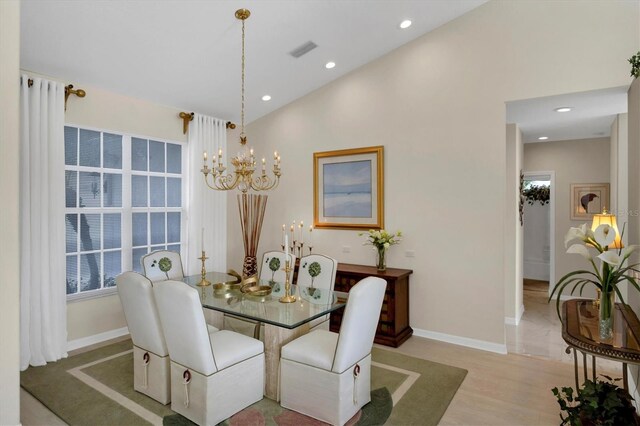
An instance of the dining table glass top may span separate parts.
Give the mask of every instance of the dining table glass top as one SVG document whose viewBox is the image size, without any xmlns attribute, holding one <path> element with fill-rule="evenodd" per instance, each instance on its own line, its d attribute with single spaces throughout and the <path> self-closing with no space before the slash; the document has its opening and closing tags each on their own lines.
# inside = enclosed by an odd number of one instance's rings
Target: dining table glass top
<svg viewBox="0 0 640 426">
<path fill-rule="evenodd" d="M 297 327 L 345 306 L 346 301 L 337 297 L 336 293 L 327 289 L 312 288 L 295 285 L 291 285 L 291 294 L 296 296 L 296 301 L 291 303 L 283 303 L 278 300 L 285 294 L 284 283 L 265 280 L 261 280 L 258 284 L 262 286 L 272 286 L 272 293 L 266 296 L 257 296 L 243 293 L 238 289 L 226 290 L 216 289 L 215 284 L 233 281 L 234 277 L 225 273 L 215 272 L 208 272 L 205 277 L 213 285 L 201 286 L 196 285 L 201 279 L 201 274 L 185 277 L 184 281 L 198 290 L 203 307 L 251 320 L 258 321 L 290 329 Z"/>
</svg>

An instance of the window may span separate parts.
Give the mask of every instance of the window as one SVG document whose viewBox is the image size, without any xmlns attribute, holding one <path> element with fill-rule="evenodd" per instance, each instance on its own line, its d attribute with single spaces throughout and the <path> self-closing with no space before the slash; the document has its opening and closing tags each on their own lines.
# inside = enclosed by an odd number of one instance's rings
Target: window
<svg viewBox="0 0 640 426">
<path fill-rule="evenodd" d="M 115 277 L 124 270 L 135 270 L 141 272 L 140 257 L 153 250 L 166 249 L 180 252 L 184 217 L 183 204 L 183 145 L 179 143 L 151 140 L 119 134 L 70 126 L 65 126 L 66 256 L 66 278 L 67 294 L 70 299 L 112 291 L 115 284 Z"/>
</svg>

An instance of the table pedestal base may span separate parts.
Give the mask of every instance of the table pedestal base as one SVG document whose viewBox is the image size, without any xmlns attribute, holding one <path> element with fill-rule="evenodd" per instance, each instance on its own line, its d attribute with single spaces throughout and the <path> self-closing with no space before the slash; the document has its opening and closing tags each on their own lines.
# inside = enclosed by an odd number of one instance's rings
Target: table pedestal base
<svg viewBox="0 0 640 426">
<path fill-rule="evenodd" d="M 280 356 L 282 347 L 299 336 L 306 334 L 309 330 L 309 325 L 308 323 L 294 329 L 287 329 L 269 324 L 265 324 L 264 336 L 265 352 L 265 389 L 264 394 L 267 398 L 279 401 Z"/>
</svg>

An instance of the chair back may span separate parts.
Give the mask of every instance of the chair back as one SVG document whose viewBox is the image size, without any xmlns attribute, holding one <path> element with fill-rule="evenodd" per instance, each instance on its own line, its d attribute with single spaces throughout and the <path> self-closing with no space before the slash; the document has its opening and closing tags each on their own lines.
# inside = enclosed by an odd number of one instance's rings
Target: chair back
<svg viewBox="0 0 640 426">
<path fill-rule="evenodd" d="M 166 280 L 154 284 L 154 291 L 161 321 L 167 344 L 170 359 L 183 366 L 194 370 L 206 376 L 213 374 L 217 371 L 202 307 L 197 290 L 183 282 Z"/>
<path fill-rule="evenodd" d="M 312 286 L 318 288 L 333 290 L 335 284 L 335 280 L 337 272 L 338 261 L 332 258 L 319 254 L 312 254 L 300 258 L 300 265 L 298 270 L 297 285 L 308 287 Z"/>
<path fill-rule="evenodd" d="M 153 353 L 161 357 L 168 355 L 168 351 L 155 300 L 152 283 L 149 279 L 135 272 L 125 272 L 116 277 L 116 284 L 130 334 L 134 345 L 140 348 Z"/>
<path fill-rule="evenodd" d="M 285 253 L 281 251 L 268 251 L 263 254 L 259 277 L 260 280 L 274 281 L 281 283 L 285 283 L 285 275 L 284 271 L 285 263 Z M 290 253 L 289 256 L 291 271 L 289 275 L 290 283 L 293 283 L 293 271 L 295 267 L 296 256 Z"/>
<path fill-rule="evenodd" d="M 142 257 L 141 262 L 144 275 L 152 281 L 154 282 L 166 280 L 179 280 L 184 278 L 184 274 L 180 254 L 176 252 L 165 250 L 157 250 Z"/>
<path fill-rule="evenodd" d="M 332 372 L 341 373 L 371 352 L 386 288 L 386 281 L 376 277 L 368 277 L 363 279 L 350 289 L 348 299 L 340 329 L 336 351 L 332 367 Z"/>
</svg>

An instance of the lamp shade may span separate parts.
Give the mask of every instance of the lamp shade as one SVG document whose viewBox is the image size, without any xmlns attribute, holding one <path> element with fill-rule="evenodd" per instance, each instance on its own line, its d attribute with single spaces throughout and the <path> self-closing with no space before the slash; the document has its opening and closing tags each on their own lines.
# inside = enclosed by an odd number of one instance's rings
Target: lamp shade
<svg viewBox="0 0 640 426">
<path fill-rule="evenodd" d="M 603 213 L 597 214 L 594 215 L 592 225 L 591 227 L 592 231 L 595 231 L 597 227 L 601 225 L 606 224 L 612 227 L 615 231 L 616 235 L 615 239 L 613 243 L 609 245 L 609 249 L 616 249 L 623 248 L 620 233 L 617 226 L 616 216 L 607 212 L 606 210 L 603 210 Z"/>
</svg>

